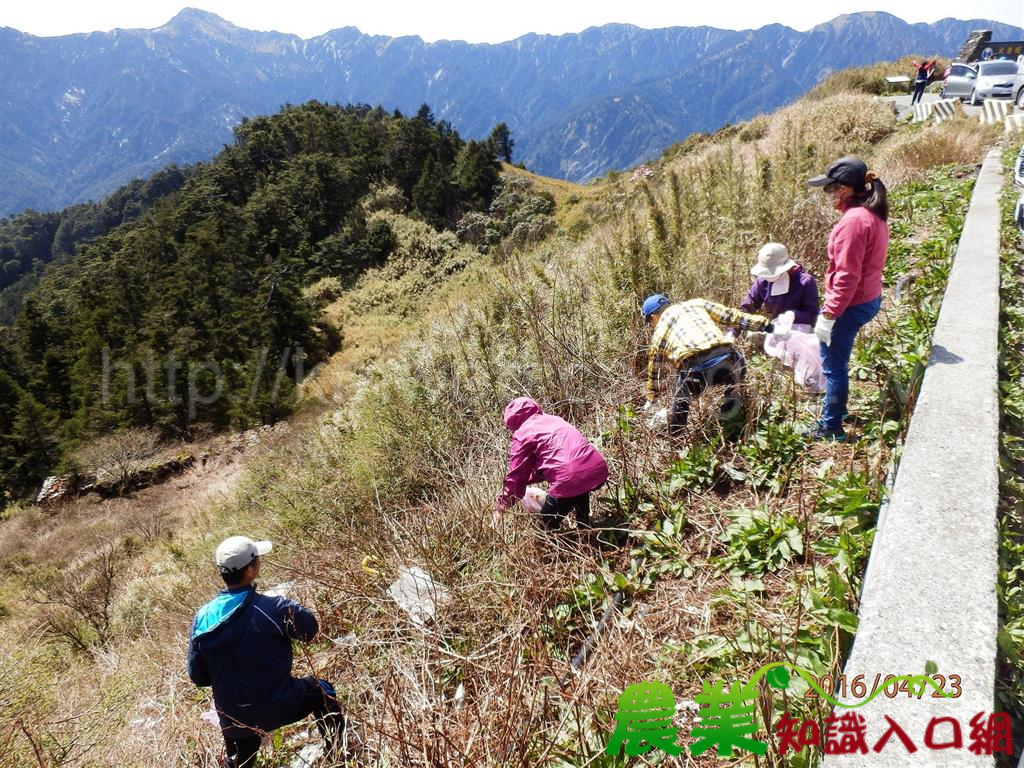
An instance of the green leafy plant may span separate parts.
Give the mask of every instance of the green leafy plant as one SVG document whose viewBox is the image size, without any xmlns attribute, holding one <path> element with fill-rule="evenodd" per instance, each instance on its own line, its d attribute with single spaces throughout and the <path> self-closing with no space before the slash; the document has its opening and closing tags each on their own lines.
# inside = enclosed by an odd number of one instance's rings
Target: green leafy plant
<svg viewBox="0 0 1024 768">
<path fill-rule="evenodd" d="M 786 513 L 776 513 L 764 506 L 753 508 L 741 508 L 726 512 L 732 522 L 719 539 L 727 544 L 728 553 L 722 560 L 723 566 L 737 573 L 762 573 L 768 570 L 778 570 L 789 562 L 794 556 L 803 554 L 804 546 L 802 530 L 795 517 Z"/>
<path fill-rule="evenodd" d="M 709 488 L 714 485 L 719 464 L 717 438 L 705 443 L 696 443 L 688 447 L 683 455 L 675 461 L 666 474 L 665 490 L 671 497 L 684 490 L 695 491 Z"/>
</svg>

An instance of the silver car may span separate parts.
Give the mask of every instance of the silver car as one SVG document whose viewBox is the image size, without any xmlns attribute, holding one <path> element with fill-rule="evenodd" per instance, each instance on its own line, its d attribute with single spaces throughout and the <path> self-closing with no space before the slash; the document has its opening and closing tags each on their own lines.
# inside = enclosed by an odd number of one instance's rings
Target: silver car
<svg viewBox="0 0 1024 768">
<path fill-rule="evenodd" d="M 952 64 L 941 92 L 941 98 L 960 98 L 976 105 L 983 99 L 991 98 L 1015 100 L 1018 105 L 1024 108 L 1024 74 L 1020 74 L 1018 62 L 1005 60 L 969 64 L 957 63 Z"/>
</svg>

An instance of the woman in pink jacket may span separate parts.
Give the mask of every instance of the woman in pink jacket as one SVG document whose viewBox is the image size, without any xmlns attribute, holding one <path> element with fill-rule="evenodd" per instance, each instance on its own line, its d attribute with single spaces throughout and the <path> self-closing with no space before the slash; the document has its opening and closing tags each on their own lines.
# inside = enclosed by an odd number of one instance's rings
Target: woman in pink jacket
<svg viewBox="0 0 1024 768">
<path fill-rule="evenodd" d="M 808 181 L 809 185 L 822 187 L 831 197 L 833 206 L 842 214 L 829 236 L 827 250 L 829 261 L 825 277 L 825 299 L 814 330 L 820 341 L 826 388 L 822 417 L 809 435 L 817 439 L 841 441 L 847 439 L 842 424 L 846 411 L 849 390 L 848 367 L 856 333 L 881 310 L 882 274 L 886 259 L 889 238 L 887 193 L 884 185 L 858 157 L 844 157 L 834 162 L 825 173 Z"/>
<path fill-rule="evenodd" d="M 525 396 L 510 401 L 504 411 L 504 422 L 512 433 L 509 457 L 509 466 L 502 490 L 496 501 L 497 512 L 501 512 L 524 497 L 526 485 L 544 480 L 549 483 L 548 495 L 540 513 L 542 523 L 547 530 L 556 530 L 570 510 L 574 510 L 579 525 L 589 525 L 590 493 L 605 483 L 608 477 L 607 464 L 600 452 L 573 426 L 558 416 L 545 414 L 535 401 Z"/>
</svg>

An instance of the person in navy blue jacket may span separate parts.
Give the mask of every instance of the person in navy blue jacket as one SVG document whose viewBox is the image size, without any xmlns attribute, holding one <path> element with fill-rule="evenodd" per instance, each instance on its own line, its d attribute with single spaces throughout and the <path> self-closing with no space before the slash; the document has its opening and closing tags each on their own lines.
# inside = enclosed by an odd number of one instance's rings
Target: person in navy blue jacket
<svg viewBox="0 0 1024 768">
<path fill-rule="evenodd" d="M 261 557 L 273 547 L 269 541 L 255 541 L 243 536 L 232 536 L 221 543 L 216 550 L 216 563 L 227 587 L 198 611 L 191 630 L 187 664 L 189 677 L 199 687 L 211 686 L 226 746 L 226 768 L 252 768 L 264 734 L 314 714 L 329 756 L 337 756 L 345 724 L 332 683 L 312 677 L 292 678 L 292 640 L 310 642 L 319 631 L 318 622 L 310 610 L 286 598 L 258 594 L 253 582 L 259 577 Z"/>
</svg>

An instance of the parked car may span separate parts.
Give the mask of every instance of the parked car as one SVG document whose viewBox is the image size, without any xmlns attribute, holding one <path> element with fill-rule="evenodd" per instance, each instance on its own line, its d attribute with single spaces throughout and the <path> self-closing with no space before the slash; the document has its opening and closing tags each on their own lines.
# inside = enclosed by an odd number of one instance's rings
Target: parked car
<svg viewBox="0 0 1024 768">
<path fill-rule="evenodd" d="M 1024 74 L 1016 61 L 999 60 L 982 62 L 972 64 L 954 63 L 950 68 L 941 92 L 941 98 L 959 98 L 975 105 L 988 98 L 1009 99 L 1015 100 L 1018 106 L 1024 108 Z"/>
<path fill-rule="evenodd" d="M 940 93 L 940 98 L 958 98 L 963 99 L 969 96 L 974 86 L 977 74 L 976 70 L 973 66 L 963 63 L 953 63 L 945 73 L 944 83 Z"/>
</svg>

